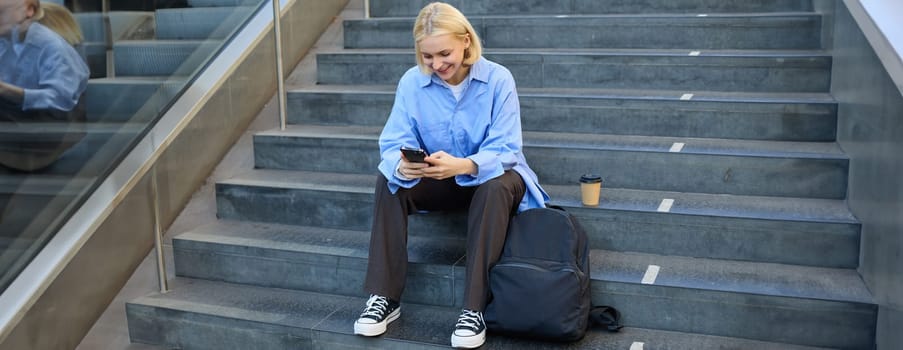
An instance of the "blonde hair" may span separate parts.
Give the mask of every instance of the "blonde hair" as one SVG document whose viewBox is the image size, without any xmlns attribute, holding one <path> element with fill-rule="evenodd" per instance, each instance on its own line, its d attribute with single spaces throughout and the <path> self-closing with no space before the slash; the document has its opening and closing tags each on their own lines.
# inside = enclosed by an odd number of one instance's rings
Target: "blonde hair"
<svg viewBox="0 0 903 350">
<path fill-rule="evenodd" d="M 482 56 L 482 48 L 480 39 L 473 27 L 464 15 L 454 7 L 446 3 L 434 2 L 425 6 L 418 14 L 413 29 L 413 36 L 415 44 L 415 52 L 417 63 L 423 73 L 428 75 L 432 72 L 431 68 L 424 63 L 419 43 L 425 37 L 452 34 L 462 40 L 470 37 L 470 46 L 465 49 L 463 65 L 471 66 Z"/>
<path fill-rule="evenodd" d="M 34 19 L 55 32 L 65 39 L 70 45 L 75 46 L 83 42 L 83 34 L 77 22 L 71 12 L 65 7 L 58 4 L 47 2 L 39 5 L 40 11 L 37 11 Z"/>
</svg>

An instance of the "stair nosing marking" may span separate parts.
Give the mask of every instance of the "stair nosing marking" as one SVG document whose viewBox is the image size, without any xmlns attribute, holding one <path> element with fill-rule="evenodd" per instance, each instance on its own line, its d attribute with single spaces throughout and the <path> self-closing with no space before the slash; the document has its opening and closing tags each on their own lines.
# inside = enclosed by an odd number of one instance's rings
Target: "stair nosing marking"
<svg viewBox="0 0 903 350">
<path fill-rule="evenodd" d="M 683 94 L 680 98 L 680 100 L 684 101 L 688 101 L 692 99 L 694 95 L 695 94 L 689 93 L 685 93 L 687 94 Z"/>
<path fill-rule="evenodd" d="M 644 348 L 644 343 L 642 342 L 633 342 L 630 347 L 629 350 L 643 350 Z"/>
<path fill-rule="evenodd" d="M 668 152 L 677 153 L 681 152 L 683 148 L 685 145 L 685 143 L 681 142 L 675 142 L 671 147 Z"/>
<path fill-rule="evenodd" d="M 666 198 L 661 201 L 661 202 L 658 208 L 657 209 L 658 212 L 666 213 L 670 212 L 674 202 L 674 199 Z"/>
<path fill-rule="evenodd" d="M 641 281 L 642 284 L 654 284 L 660 271 L 660 266 L 656 265 L 648 265 L 644 275 Z"/>
<path fill-rule="evenodd" d="M 687 55 L 690 56 L 698 56 L 702 53 L 699 51 L 692 51 Z"/>
<path fill-rule="evenodd" d="M 708 17 L 708 14 L 698 14 L 697 17 Z"/>
</svg>

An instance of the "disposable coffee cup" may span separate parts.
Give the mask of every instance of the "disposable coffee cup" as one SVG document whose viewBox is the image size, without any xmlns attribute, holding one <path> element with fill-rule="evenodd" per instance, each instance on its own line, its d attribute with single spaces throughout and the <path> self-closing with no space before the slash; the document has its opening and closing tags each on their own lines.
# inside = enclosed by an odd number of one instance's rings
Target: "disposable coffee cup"
<svg viewBox="0 0 903 350">
<path fill-rule="evenodd" d="M 593 174 L 586 174 L 580 178 L 582 200 L 582 204 L 586 206 L 597 206 L 599 203 L 602 180 L 600 176 Z"/>
</svg>

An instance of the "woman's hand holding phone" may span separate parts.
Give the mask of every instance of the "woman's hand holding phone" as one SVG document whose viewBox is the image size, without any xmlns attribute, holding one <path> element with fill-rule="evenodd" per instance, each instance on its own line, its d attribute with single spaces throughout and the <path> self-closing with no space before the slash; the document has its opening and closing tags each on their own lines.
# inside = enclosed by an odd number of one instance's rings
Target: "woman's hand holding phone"
<svg viewBox="0 0 903 350">
<path fill-rule="evenodd" d="M 439 151 L 430 155 L 425 159 L 430 165 L 430 167 L 422 169 L 423 176 L 439 180 L 441 180 L 459 175 L 471 174 L 472 175 L 477 173 L 477 166 L 470 158 L 461 158 L 453 156 L 443 151 Z"/>
<path fill-rule="evenodd" d="M 423 150 L 403 147 L 401 147 L 402 155 L 401 163 L 398 170 L 405 178 L 412 179 L 426 177 L 441 180 L 458 175 L 469 174 L 476 174 L 477 170 L 476 164 L 471 160 L 467 158 L 461 158 L 455 157 L 443 151 L 439 151 L 431 155 L 427 155 Z"/>
<path fill-rule="evenodd" d="M 428 156 L 424 150 L 417 148 L 401 147 L 401 151 L 403 155 L 403 158 L 409 162 L 420 163 L 425 163 L 425 158 Z"/>
<path fill-rule="evenodd" d="M 401 162 L 398 169 L 399 173 L 406 178 L 411 179 L 421 178 L 424 177 L 423 169 L 430 167 L 430 164 L 425 161 L 427 154 L 421 149 L 402 147 L 401 149 L 402 153 Z"/>
</svg>

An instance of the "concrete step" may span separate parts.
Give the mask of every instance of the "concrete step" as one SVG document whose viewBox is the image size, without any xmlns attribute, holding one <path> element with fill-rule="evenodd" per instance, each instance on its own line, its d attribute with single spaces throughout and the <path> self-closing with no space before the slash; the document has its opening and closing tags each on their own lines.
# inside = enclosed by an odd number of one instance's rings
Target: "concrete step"
<svg viewBox="0 0 903 350">
<path fill-rule="evenodd" d="M 30 238 L 0 236 L 0 287 L 5 288 L 7 283 L 11 280 L 13 274 L 18 274 L 18 271 L 13 271 L 13 269 L 17 270 L 25 264 L 21 260 L 26 252 L 32 252 L 36 250 L 33 247 L 35 240 Z"/>
<path fill-rule="evenodd" d="M 521 88 L 589 88 L 777 92 L 827 92 L 830 88 L 831 56 L 820 51 L 781 52 L 777 51 L 714 51 L 660 50 L 529 50 L 486 50 L 484 57 L 509 68 Z M 402 75 L 415 64 L 410 49 L 348 50 L 317 54 L 317 79 L 319 84 L 395 84 Z"/>
<path fill-rule="evenodd" d="M 154 16 L 153 12 L 125 11 L 114 11 L 107 14 L 96 12 L 85 12 L 75 13 L 74 16 L 82 31 L 84 40 L 78 48 L 87 62 L 92 78 L 107 77 L 107 44 L 115 41 L 131 39 L 148 39 L 153 37 L 153 22 Z M 107 19 L 109 23 L 109 32 L 107 28 Z"/>
<path fill-rule="evenodd" d="M 185 85 L 186 79 L 162 77 L 117 77 L 115 78 L 101 78 L 89 80 L 85 96 L 86 100 L 87 122 L 146 122 L 151 120 L 166 107 Z"/>
<path fill-rule="evenodd" d="M 779 13 L 734 14 L 596 15 L 577 15 L 571 16 L 549 15 L 523 16 L 474 16 L 468 17 L 487 48 L 641 48 L 703 50 L 718 49 L 821 49 L 821 15 L 813 12 L 783 12 Z M 413 17 L 349 20 L 344 21 L 344 48 L 412 48 Z"/>
<path fill-rule="evenodd" d="M 230 7 L 220 6 L 218 7 L 204 7 L 161 9 L 156 11 L 156 38 L 163 40 L 191 40 L 224 39 L 242 27 L 242 25 L 257 7 L 243 6 Z"/>
<path fill-rule="evenodd" d="M 145 76 L 172 76 L 187 77 L 191 75 L 204 64 L 209 57 L 214 54 L 221 44 L 221 40 L 130 40 L 117 42 L 113 45 L 116 76 L 124 77 Z"/>
<path fill-rule="evenodd" d="M 116 41 L 124 39 L 135 39 L 134 35 L 148 35 L 135 32 L 138 31 L 147 31 L 146 25 L 153 22 L 154 12 L 138 11 L 113 11 L 105 14 L 100 12 L 82 12 L 74 13 L 74 16 L 83 34 L 85 42 L 90 42 L 105 43 L 109 41 Z M 105 22 L 109 18 L 110 29 L 108 33 Z M 148 34 L 153 34 L 151 30 Z"/>
<path fill-rule="evenodd" d="M 187 4 L 192 7 L 220 7 L 243 6 L 256 6 L 261 4 L 263 0 L 187 0 Z"/>
<path fill-rule="evenodd" d="M 578 217 L 589 234 L 591 247 L 608 250 L 644 252 L 658 254 L 832 267 L 853 268 L 858 267 L 859 241 L 859 224 L 841 200 L 716 195 L 634 190 L 604 186 L 599 207 L 585 207 L 580 204 L 578 184 L 565 186 L 543 185 L 552 198 L 551 203 L 564 207 Z M 218 217 L 227 219 L 368 231 L 371 223 L 375 174 L 363 175 L 259 169 L 216 184 Z M 462 237 L 466 226 L 464 214 L 443 213 L 434 215 L 416 215 L 410 218 L 409 232 L 413 236 L 448 238 Z M 669 211 L 658 210 L 665 198 L 674 201 Z"/>
<path fill-rule="evenodd" d="M 877 310 L 866 287 L 855 270 L 820 268 L 593 250 L 590 254 L 594 304 L 614 306 L 624 312 L 624 324 L 629 326 L 774 341 L 813 346 L 839 346 L 843 348 L 864 348 L 869 342 Z M 173 242 L 177 273 L 181 276 L 280 288 L 299 289 L 323 293 L 365 297 L 361 289 L 366 270 L 369 241 L 367 233 L 251 223 L 220 222 L 176 237 Z M 465 250 L 463 240 L 415 239 L 407 245 L 412 264 L 403 301 L 422 304 L 458 307 L 462 305 L 464 267 L 462 263 Z M 650 265 L 658 266 L 659 271 L 655 279 L 650 280 L 646 272 Z M 663 321 L 679 318 L 689 321 L 685 323 Z"/>
<path fill-rule="evenodd" d="M 22 250 L 31 245 L 35 240 L 16 237 L 12 237 L 0 236 L 0 251 Z"/>
<path fill-rule="evenodd" d="M 63 175 L 41 174 L 6 173 L 0 175 L 0 194 L 7 196 L 13 195 L 54 197 L 55 196 L 76 196 L 85 193 L 85 188 L 90 186 L 97 181 L 98 177 L 94 176 L 69 176 Z"/>
<path fill-rule="evenodd" d="M 54 235 L 93 188 L 100 178 L 88 176 L 65 176 L 19 173 L 21 174 L 0 174 L 0 238 L 13 243 L 5 249 L 0 249 L 0 289 L 5 289 L 20 273 L 31 260 Z"/>
<path fill-rule="evenodd" d="M 8 237 L 0 236 L 0 287 L 5 289 L 14 277 L 19 274 L 20 270 L 25 264 L 24 260 L 28 258 L 25 255 L 37 250 L 33 246 L 36 240 L 14 237 Z"/>
<path fill-rule="evenodd" d="M 403 316 L 391 324 L 386 335 L 370 338 L 352 335 L 352 323 L 359 315 L 366 300 L 362 298 L 231 284 L 183 278 L 172 280 L 173 291 L 166 294 L 153 294 L 126 304 L 131 341 L 187 349 L 295 349 L 330 350 L 339 348 L 398 349 L 448 348 L 449 337 L 460 310 L 456 308 L 403 303 Z M 695 350 L 705 348 L 799 350 L 814 348 L 793 345 L 705 335 L 627 327 L 615 334 L 593 328 L 581 342 L 567 344 L 538 342 L 495 335 L 490 335 L 482 349 L 588 349 L 611 350 L 642 346 L 648 349 L 666 348 L 677 350 Z"/>
<path fill-rule="evenodd" d="M 4 174 L 0 177 L 0 205 L 4 205 L 0 230 L 0 236 L 11 238 L 33 239 L 44 237 L 48 228 L 60 224 L 60 216 L 68 213 L 75 208 L 72 206 L 76 200 L 86 195 L 99 180 L 97 176 L 81 176 L 77 177 L 58 175 L 40 175 Z"/>
<path fill-rule="evenodd" d="M 690 99 L 682 101 L 685 91 L 584 89 L 518 88 L 521 110 L 521 122 L 523 130 L 573 133 L 599 129 L 605 134 L 794 141 L 834 141 L 836 133 L 836 102 L 829 94 L 787 93 L 731 93 L 704 91 L 695 91 Z M 383 126 L 390 113 L 396 88 L 391 85 L 319 85 L 314 87 L 289 90 L 287 98 L 289 124 L 352 125 Z"/>
<path fill-rule="evenodd" d="M 5 289 L 21 271 L 37 250 L 28 245 L 22 245 L 20 246 L 13 246 L 5 248 L 0 247 L 0 288 Z"/>
<path fill-rule="evenodd" d="M 80 200 L 87 196 L 100 179 L 99 175 L 105 171 L 134 136 L 114 132 L 112 127 L 105 129 L 95 124 L 92 128 L 87 128 L 85 137 L 67 151 L 56 161 L 48 167 L 31 173 L 15 172 L 0 165 L 0 238 L 11 244 L 4 249 L 0 249 L 0 290 L 8 283 L 52 235 L 65 220 L 80 204 Z M 23 124 L 18 125 L 19 132 L 0 124 L 0 138 L 7 140 L 17 137 L 32 140 L 37 138 L 34 132 L 27 132 L 36 130 L 44 134 L 66 129 L 64 125 L 48 124 L 38 126 Z"/>
<path fill-rule="evenodd" d="M 603 14 L 662 13 L 717 13 L 811 11 L 813 7 L 811 0 L 775 0 L 732 2 L 716 0 L 650 0 L 642 1 L 620 0 L 527 0 L 478 1 L 456 0 L 449 0 L 448 3 L 454 6 L 467 16 L 559 14 L 567 15 Z M 369 0 L 370 13 L 371 17 L 416 17 L 418 11 L 433 0 L 392 1 L 386 0 Z"/>
<path fill-rule="evenodd" d="M 87 63 L 89 70 L 89 78 L 102 78 L 107 76 L 107 47 L 106 43 L 100 42 L 83 42 L 77 49 Z"/>
<path fill-rule="evenodd" d="M 51 140 L 58 145 L 60 140 L 69 139 L 77 143 L 60 145 L 60 147 L 70 146 L 59 158 L 47 167 L 31 173 L 22 173 L 0 166 L 0 175 L 16 174 L 23 177 L 48 175 L 55 176 L 98 176 L 106 171 L 124 151 L 127 145 L 133 141 L 142 131 L 145 125 L 141 124 L 101 123 L 42 123 L 22 124 L 0 123 L 0 138 L 7 142 L 13 142 L 19 140 L 30 142 L 43 139 Z"/>
<path fill-rule="evenodd" d="M 2 237 L 0 237 L 0 250 L 5 250 L 12 247 L 17 245 L 18 240 L 14 238 Z"/>
<path fill-rule="evenodd" d="M 543 183 L 556 185 L 573 184 L 585 172 L 600 173 L 608 186 L 622 188 L 724 194 L 844 199 L 846 194 L 848 159 L 835 143 L 760 141 L 748 141 L 721 139 L 702 139 L 572 133 L 524 132 L 524 151 L 531 166 Z M 255 167 L 265 168 L 369 174 L 374 172 L 379 162 L 378 139 L 381 127 L 293 125 L 283 131 L 266 131 L 254 135 Z"/>
</svg>

